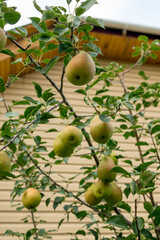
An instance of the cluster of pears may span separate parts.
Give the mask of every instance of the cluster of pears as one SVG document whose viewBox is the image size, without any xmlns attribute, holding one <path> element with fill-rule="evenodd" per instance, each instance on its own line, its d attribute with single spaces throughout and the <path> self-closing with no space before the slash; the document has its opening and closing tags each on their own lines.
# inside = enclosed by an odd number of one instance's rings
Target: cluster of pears
<svg viewBox="0 0 160 240">
<path fill-rule="evenodd" d="M 98 167 L 97 170 L 98 181 L 94 183 L 89 187 L 85 193 L 85 199 L 87 203 L 94 206 L 95 205 L 99 204 L 103 199 L 107 201 L 108 204 L 113 205 L 117 203 L 122 200 L 122 191 L 118 185 L 114 182 L 115 179 L 117 174 L 116 173 L 111 171 L 117 164 L 118 163 L 118 159 L 116 158 L 114 153 L 111 153 L 111 155 L 103 155 L 100 162 Z M 97 115 L 91 120 L 90 127 L 90 134 L 93 140 L 99 144 L 103 144 L 107 143 L 112 136 L 113 134 L 113 127 L 111 123 L 109 122 L 103 122 L 99 117 L 99 115 Z"/>
<path fill-rule="evenodd" d="M 86 52 L 82 51 L 77 54 L 71 59 L 66 68 L 66 76 L 69 82 L 70 82 L 74 85 L 80 86 L 89 83 L 93 78 L 95 74 L 96 70 L 95 64 L 91 56 Z"/>
<path fill-rule="evenodd" d="M 113 167 L 115 167 L 117 163 L 118 160 L 117 159 L 113 154 L 109 155 L 103 155 L 97 169 L 97 175 L 99 179 L 98 181 L 94 183 L 89 187 L 85 193 L 85 198 L 86 202 L 92 206 L 97 205 L 103 200 L 104 200 L 110 205 L 114 205 L 120 201 L 122 200 L 122 191 L 120 187 L 114 182 L 115 179 L 117 174 L 116 173 L 111 171 Z"/>
<path fill-rule="evenodd" d="M 7 37 L 3 29 L 1 27 L 0 30 L 0 51 L 5 47 L 7 39 Z"/>
<path fill-rule="evenodd" d="M 80 129 L 74 126 L 70 125 L 69 125 L 65 127 L 56 137 L 53 144 L 53 149 L 56 155 L 60 157 L 69 157 L 73 152 L 75 148 L 76 147 L 80 145 L 82 141 L 83 137 L 83 135 Z"/>
</svg>

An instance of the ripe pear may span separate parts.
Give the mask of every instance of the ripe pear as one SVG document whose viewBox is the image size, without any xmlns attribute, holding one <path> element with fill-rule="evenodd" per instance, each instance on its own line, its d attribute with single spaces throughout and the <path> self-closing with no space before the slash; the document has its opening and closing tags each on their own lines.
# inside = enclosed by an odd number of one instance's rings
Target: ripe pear
<svg viewBox="0 0 160 240">
<path fill-rule="evenodd" d="M 111 137 L 113 133 L 113 127 L 111 123 L 109 122 L 104 122 L 100 119 L 98 115 L 96 116 L 91 120 L 90 127 L 90 133 L 92 137 L 95 142 L 103 144 L 107 142 Z"/>
<path fill-rule="evenodd" d="M 93 187 L 93 183 L 87 190 L 85 193 L 85 200 L 89 205 L 93 206 L 98 205 L 101 201 L 101 199 L 100 198 L 96 198 L 95 194 L 94 196 Z"/>
<path fill-rule="evenodd" d="M 120 187 L 114 182 L 109 183 L 111 184 L 112 189 L 112 193 L 110 197 L 106 199 L 108 204 L 113 205 L 114 205 L 120 201 L 122 201 L 122 191 Z"/>
<path fill-rule="evenodd" d="M 112 187 L 110 183 L 107 183 L 101 180 L 96 181 L 98 182 L 93 183 L 92 187 L 93 191 L 94 194 L 97 199 L 106 199 L 110 196 L 111 196 L 113 189 L 112 191 Z"/>
<path fill-rule="evenodd" d="M 29 188 L 23 193 L 22 198 L 22 202 L 25 208 L 26 207 L 28 209 L 32 209 L 37 207 L 40 204 L 41 200 L 41 195 L 39 191 L 37 189 L 33 188 Z"/>
<path fill-rule="evenodd" d="M 0 51 L 5 47 L 7 39 L 7 37 L 3 29 L 1 27 L 0 30 Z"/>
<path fill-rule="evenodd" d="M 117 158 L 115 153 L 112 151 L 112 154 L 111 152 L 110 156 L 113 160 L 116 165 L 118 164 L 118 158 Z"/>
<path fill-rule="evenodd" d="M 69 147 L 75 147 L 79 145 L 80 145 L 80 142 L 81 144 L 83 138 L 83 134 L 82 134 L 81 130 L 74 126 L 68 126 L 66 127 L 65 127 L 63 131 L 61 133 L 61 139 L 64 144 Z"/>
<path fill-rule="evenodd" d="M 117 173 L 115 172 L 111 172 L 112 168 L 116 166 L 112 158 L 106 155 L 105 155 L 102 157 L 97 169 L 97 174 L 100 180 L 108 182 L 112 182 L 116 177 Z"/>
<path fill-rule="evenodd" d="M 73 147 L 69 147 L 69 146 L 64 144 L 62 141 L 61 137 L 61 133 L 59 133 L 56 137 L 53 144 L 53 149 L 56 155 L 60 157 L 68 157 L 73 153 L 74 149 Z"/>
<path fill-rule="evenodd" d="M 80 86 L 88 83 L 91 81 L 95 74 L 95 66 L 94 62 L 92 58 L 88 53 L 84 52 L 80 52 L 71 59 L 66 68 L 66 76 L 69 82 L 70 82 L 75 85 Z"/>
<path fill-rule="evenodd" d="M 5 151 L 3 149 L 0 153 L 0 171 L 5 171 L 10 172 L 11 170 L 11 161 L 9 157 Z"/>
</svg>

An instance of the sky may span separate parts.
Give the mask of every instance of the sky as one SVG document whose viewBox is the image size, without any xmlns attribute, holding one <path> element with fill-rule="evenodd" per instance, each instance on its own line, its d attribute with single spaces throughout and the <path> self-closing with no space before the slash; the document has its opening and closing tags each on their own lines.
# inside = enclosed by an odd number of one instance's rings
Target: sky
<svg viewBox="0 0 160 240">
<path fill-rule="evenodd" d="M 107 25 L 107 21 L 119 22 L 124 24 L 128 26 L 129 25 L 140 26 L 146 28 L 151 28 L 155 29 L 160 34 L 160 0 L 103 0 L 97 0 L 98 4 L 92 7 L 86 14 L 87 15 L 105 20 Z M 33 0 L 7 0 L 8 6 L 16 6 L 18 11 L 22 14 L 21 18 L 18 25 L 23 25 L 30 23 L 29 17 L 36 16 L 40 16 L 38 12 L 34 9 L 33 4 Z M 44 10 L 46 5 L 51 6 L 55 6 L 60 5 L 66 7 L 68 10 L 68 7 L 65 0 L 37 0 L 37 2 Z M 8 26 L 8 25 L 4 28 L 7 30 L 16 27 L 17 25 Z M 75 5 L 76 0 L 72 0 L 73 5 Z M 72 4 L 71 7 L 72 10 Z"/>
</svg>

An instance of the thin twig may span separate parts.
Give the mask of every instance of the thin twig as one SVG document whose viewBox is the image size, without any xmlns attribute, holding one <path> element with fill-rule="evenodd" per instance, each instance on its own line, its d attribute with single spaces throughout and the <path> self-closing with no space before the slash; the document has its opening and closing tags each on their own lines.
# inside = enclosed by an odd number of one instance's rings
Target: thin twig
<svg viewBox="0 0 160 240">
<path fill-rule="evenodd" d="M 135 199 L 135 221 L 138 235 L 138 240 L 141 240 L 139 226 L 138 228 L 137 215 L 137 199 Z"/>
<path fill-rule="evenodd" d="M 65 64 L 63 67 L 61 78 L 61 83 L 60 90 L 62 93 L 63 87 L 64 78 L 65 70 Z"/>
<path fill-rule="evenodd" d="M 34 217 L 34 213 L 32 209 L 31 208 L 31 212 L 30 210 L 31 214 L 32 220 L 35 232 L 35 235 L 38 240 L 38 235 L 36 222 Z"/>
</svg>

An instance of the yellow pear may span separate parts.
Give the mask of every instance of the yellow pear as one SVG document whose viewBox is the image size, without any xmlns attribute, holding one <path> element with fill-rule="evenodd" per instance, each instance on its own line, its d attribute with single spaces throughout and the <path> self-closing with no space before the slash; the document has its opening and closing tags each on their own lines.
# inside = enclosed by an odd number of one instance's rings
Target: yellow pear
<svg viewBox="0 0 160 240">
<path fill-rule="evenodd" d="M 108 198 L 107 199 L 107 203 L 113 205 L 114 205 L 120 201 L 122 201 L 122 191 L 120 187 L 114 182 L 109 183 L 111 184 L 112 189 L 112 193 L 110 197 Z"/>
<path fill-rule="evenodd" d="M 95 197 L 97 196 L 94 195 L 93 189 L 93 185 L 91 185 L 87 190 L 85 193 L 85 200 L 88 204 L 92 206 L 97 205 L 101 202 L 101 201 L 100 197 L 99 199 Z"/>
<path fill-rule="evenodd" d="M 56 137 L 53 144 L 53 149 L 56 155 L 60 157 L 68 157 L 73 153 L 74 149 L 73 147 L 69 147 L 69 146 L 64 144 L 62 141 L 61 137 L 61 133 L 59 133 Z"/>
<path fill-rule="evenodd" d="M 75 147 L 79 145 L 80 145 L 81 141 L 82 143 L 83 135 L 80 129 L 74 126 L 68 126 L 66 127 L 65 127 L 63 131 L 61 133 L 61 139 L 63 143 L 67 146 L 71 147 Z"/>
<path fill-rule="evenodd" d="M 0 171 L 5 171 L 10 172 L 11 170 L 11 161 L 9 157 L 5 151 L 3 149 L 0 153 Z"/>
<path fill-rule="evenodd" d="M 116 177 L 117 173 L 115 172 L 111 172 L 112 168 L 114 168 L 116 166 L 112 158 L 106 155 L 105 155 L 102 157 L 97 169 L 97 174 L 100 180 L 108 182 L 112 182 Z"/>
<path fill-rule="evenodd" d="M 109 122 L 103 122 L 99 117 L 99 115 L 95 116 L 91 121 L 90 126 L 90 132 L 91 136 L 95 142 L 103 144 L 107 142 L 111 137 L 113 133 L 113 127 L 111 123 Z"/>
<path fill-rule="evenodd" d="M 101 180 L 98 180 L 98 181 L 92 184 L 92 186 L 93 192 L 96 198 L 99 199 L 107 199 L 112 193 L 112 187 L 110 183 L 107 183 Z"/>
<path fill-rule="evenodd" d="M 70 82 L 75 85 L 80 86 L 88 83 L 91 81 L 95 74 L 95 66 L 94 62 L 92 58 L 88 53 L 84 52 L 80 52 L 71 59 L 66 68 L 66 76 L 69 82 Z"/>
<path fill-rule="evenodd" d="M 28 209 L 32 209 L 37 207 L 40 204 L 41 200 L 41 195 L 39 191 L 37 189 L 33 188 L 29 188 L 23 193 L 22 198 L 22 202 L 25 208 L 26 207 Z"/>
<path fill-rule="evenodd" d="M 5 47 L 7 39 L 7 37 L 3 29 L 1 27 L 0 30 L 0 51 Z"/>
</svg>

